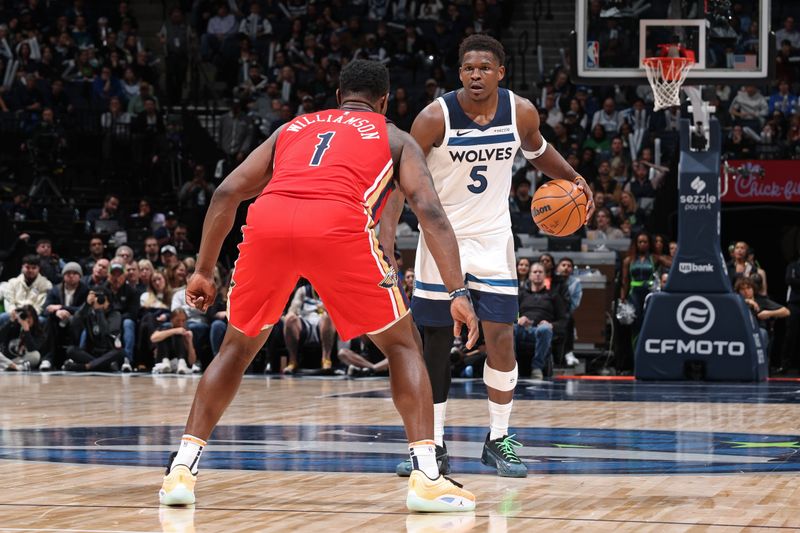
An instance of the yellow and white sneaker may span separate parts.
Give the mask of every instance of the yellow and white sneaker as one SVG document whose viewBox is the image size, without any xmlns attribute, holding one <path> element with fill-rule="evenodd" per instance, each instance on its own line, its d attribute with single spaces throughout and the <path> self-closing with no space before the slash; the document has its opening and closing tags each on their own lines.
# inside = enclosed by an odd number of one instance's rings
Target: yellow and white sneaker
<svg viewBox="0 0 800 533">
<path fill-rule="evenodd" d="M 409 480 L 409 486 L 406 504 L 409 511 L 426 512 L 450 512 L 473 511 L 475 507 L 475 496 L 460 485 L 452 480 L 441 475 L 434 480 L 429 479 L 425 474 L 418 470 L 413 470 Z"/>
<path fill-rule="evenodd" d="M 194 487 L 198 476 L 192 474 L 188 467 L 184 465 L 176 465 L 168 474 L 164 476 L 162 487 L 159 492 L 160 504 L 170 506 L 187 505 L 191 505 L 195 503 Z"/>
</svg>

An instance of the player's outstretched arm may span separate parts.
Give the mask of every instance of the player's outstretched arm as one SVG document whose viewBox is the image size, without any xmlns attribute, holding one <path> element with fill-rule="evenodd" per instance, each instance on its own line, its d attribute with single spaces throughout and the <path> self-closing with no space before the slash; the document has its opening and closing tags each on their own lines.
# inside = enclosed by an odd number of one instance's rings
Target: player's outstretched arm
<svg viewBox="0 0 800 533">
<path fill-rule="evenodd" d="M 254 197 L 260 193 L 272 177 L 272 163 L 276 141 L 281 130 L 279 129 L 257 148 L 227 176 L 213 194 L 204 222 L 200 247 L 195 272 L 189 281 L 186 292 L 187 303 L 204 311 L 213 303 L 216 293 L 213 281 L 213 269 L 216 264 L 222 244 L 231 229 L 235 219 L 237 208 L 241 202 Z"/>
<path fill-rule="evenodd" d="M 545 145 L 545 140 L 539 130 L 540 123 L 538 111 L 529 100 L 516 96 L 516 115 L 523 153 L 531 164 L 551 178 L 564 179 L 575 182 L 585 195 L 587 200 L 587 209 L 585 223 L 588 223 L 595 209 L 592 192 L 584 178 L 577 173 L 551 145 Z"/>
<path fill-rule="evenodd" d="M 464 277 L 461 269 L 458 245 L 452 228 L 433 186 L 432 179 L 420 147 L 411 136 L 395 127 L 390 126 L 390 143 L 392 147 L 393 157 L 397 155 L 399 161 L 397 178 L 400 191 L 404 194 L 411 208 L 418 217 L 425 240 L 438 268 L 444 284 L 448 292 L 466 296 L 452 298 L 451 309 L 456 335 L 460 334 L 462 324 L 466 324 L 469 329 L 467 347 L 471 348 L 478 339 L 478 321 L 464 287 Z"/>
</svg>

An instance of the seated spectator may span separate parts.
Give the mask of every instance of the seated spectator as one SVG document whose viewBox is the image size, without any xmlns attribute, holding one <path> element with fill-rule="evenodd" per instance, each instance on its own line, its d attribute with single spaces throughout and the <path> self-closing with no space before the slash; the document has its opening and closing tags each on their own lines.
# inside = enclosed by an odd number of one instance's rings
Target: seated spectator
<svg viewBox="0 0 800 533">
<path fill-rule="evenodd" d="M 587 233 L 587 238 L 591 240 L 622 239 L 624 236 L 621 230 L 611 225 L 613 218 L 610 210 L 605 207 L 596 209 L 594 217 L 594 228 L 589 230 Z"/>
<path fill-rule="evenodd" d="M 528 282 L 529 273 L 530 273 L 531 260 L 526 257 L 520 257 L 517 261 L 516 267 L 518 279 L 518 286 L 521 290 Z"/>
<path fill-rule="evenodd" d="M 298 288 L 295 292 L 287 313 L 284 318 L 284 334 L 288 355 L 288 363 L 284 370 L 284 374 L 291 374 L 296 372 L 298 368 L 298 352 L 305 345 L 319 345 L 321 349 L 321 366 L 323 371 L 332 371 L 331 355 L 336 331 L 321 299 L 310 285 L 305 285 Z"/>
<path fill-rule="evenodd" d="M 758 290 L 756 284 L 751 277 L 741 277 L 736 280 L 734 289 L 744 300 L 751 312 L 758 322 L 761 337 L 765 352 L 769 355 L 771 351 L 772 343 L 774 339 L 773 328 L 773 323 L 775 319 L 780 319 L 790 317 L 790 312 L 788 308 L 773 301 L 766 296 L 758 294 Z"/>
<path fill-rule="evenodd" d="M 586 149 L 590 149 L 594 151 L 596 155 L 604 159 L 608 158 L 610 151 L 610 138 L 603 126 L 599 124 L 592 127 L 591 135 L 587 137 L 583 143 L 582 148 Z"/>
<path fill-rule="evenodd" d="M 598 167 L 598 172 L 597 177 L 593 184 L 594 190 L 603 192 L 607 197 L 607 202 L 610 198 L 615 203 L 619 203 L 621 195 L 622 185 L 612 177 L 610 163 L 607 161 L 601 161 Z"/>
<path fill-rule="evenodd" d="M 402 287 L 405 294 L 408 300 L 410 301 L 413 295 L 415 278 L 415 272 L 413 268 L 406 269 L 404 274 Z"/>
<path fill-rule="evenodd" d="M 146 291 L 147 287 L 140 279 L 140 269 L 137 261 L 133 260 L 125 265 L 125 283 L 134 290 L 135 293 L 139 296 Z"/>
<path fill-rule="evenodd" d="M 561 286 L 565 287 L 568 298 L 568 319 L 565 327 L 564 358 L 566 363 L 570 366 L 576 365 L 578 361 L 573 352 L 574 347 L 575 329 L 574 313 L 580 305 L 582 298 L 582 285 L 580 279 L 574 272 L 574 263 L 572 259 L 568 257 L 563 257 L 558 263 L 556 270 L 556 276 L 559 278 Z"/>
<path fill-rule="evenodd" d="M 105 257 L 105 244 L 100 236 L 95 236 L 90 239 L 89 246 L 89 251 L 90 255 L 79 260 L 82 271 L 87 272 L 92 271 L 96 261 Z"/>
<path fill-rule="evenodd" d="M 81 281 L 89 287 L 103 285 L 106 281 L 108 277 L 109 260 L 105 258 L 101 258 L 97 260 L 92 268 L 91 274 L 85 274 Z"/>
<path fill-rule="evenodd" d="M 630 191 L 634 196 L 636 200 L 640 200 L 644 198 L 655 198 L 656 194 L 655 189 L 649 177 L 649 169 L 642 161 L 638 160 L 633 163 L 633 177 L 627 183 L 624 188 Z"/>
<path fill-rule="evenodd" d="M 156 346 L 156 358 L 161 361 L 153 366 L 152 374 L 167 373 L 190 374 L 197 358 L 192 339 L 193 333 L 187 326 L 187 314 L 181 307 L 170 312 L 170 323 L 164 323 L 160 329 L 152 333 L 149 341 Z"/>
<path fill-rule="evenodd" d="M 4 312 L 0 313 L 0 327 L 12 322 L 17 322 L 16 310 L 28 305 L 34 307 L 36 317 L 41 313 L 48 292 L 52 287 L 52 283 L 40 273 L 40 258 L 36 255 L 28 255 L 23 258 L 21 274 L 9 280 L 5 287 L 2 295 L 4 303 Z"/>
<path fill-rule="evenodd" d="M 598 125 L 602 126 L 608 136 L 616 135 L 619 129 L 622 119 L 620 112 L 616 110 L 616 105 L 613 98 L 608 97 L 604 100 L 602 108 L 594 113 L 591 125 L 593 129 Z"/>
<path fill-rule="evenodd" d="M 778 90 L 772 95 L 770 97 L 768 105 L 768 112 L 770 116 L 774 114 L 775 110 L 781 112 L 784 116 L 788 116 L 794 111 L 797 101 L 797 96 L 790 92 L 790 86 L 788 80 L 781 80 L 778 85 Z"/>
<path fill-rule="evenodd" d="M 624 220 L 630 224 L 632 233 L 639 233 L 645 229 L 646 220 L 646 216 L 643 210 L 638 207 L 637 201 L 633 194 L 629 191 L 623 190 L 621 194 L 620 203 L 620 209 L 617 218 L 620 226 Z"/>
<path fill-rule="evenodd" d="M 124 245 L 120 245 L 115 251 L 115 255 L 113 259 L 120 259 L 124 266 L 126 265 L 134 260 L 134 254 L 133 250 L 130 246 Z"/>
<path fill-rule="evenodd" d="M 150 285 L 150 281 L 155 270 L 152 263 L 147 259 L 141 259 L 137 262 L 139 269 L 139 280 L 145 287 L 145 292 Z"/>
<path fill-rule="evenodd" d="M 164 225 L 155 230 L 154 235 L 158 242 L 159 246 L 164 246 L 171 242 L 173 232 L 178 223 L 178 221 L 176 213 L 172 211 L 168 211 L 165 215 Z"/>
<path fill-rule="evenodd" d="M 111 68 L 104 65 L 101 69 L 100 74 L 96 76 L 92 83 L 92 97 L 95 105 L 102 108 L 107 108 L 112 97 L 123 98 L 123 91 L 118 78 L 111 73 Z"/>
<path fill-rule="evenodd" d="M 176 291 L 180 289 L 185 288 L 188 275 L 186 266 L 183 262 L 176 260 L 175 262 L 170 264 L 170 266 L 166 267 L 166 272 L 165 276 L 167 281 L 167 285 L 172 292 Z M 173 252 L 171 250 L 167 250 L 166 255 Z"/>
<path fill-rule="evenodd" d="M 530 375 L 533 379 L 540 380 L 544 378 L 543 371 L 551 355 L 551 346 L 554 334 L 554 330 L 563 331 L 567 317 L 567 303 L 559 295 L 545 287 L 545 269 L 541 263 L 532 263 L 529 278 L 530 284 L 520 291 L 520 317 L 514 327 L 515 343 L 517 347 L 517 356 L 520 367 L 520 375 L 525 376 Z M 534 344 L 533 353 L 525 353 L 524 346 Z"/>
<path fill-rule="evenodd" d="M 219 54 L 227 38 L 233 35 L 236 29 L 236 17 L 229 12 L 227 4 L 221 2 L 217 8 L 216 15 L 210 18 L 205 32 L 201 37 L 201 55 L 204 61 L 210 61 L 214 60 L 216 55 Z"/>
<path fill-rule="evenodd" d="M 738 241 L 734 244 L 732 252 L 730 252 L 731 258 L 727 265 L 727 270 L 731 285 L 735 285 L 736 280 L 741 277 L 746 277 L 748 278 L 757 272 L 757 266 L 747 259 L 747 254 L 750 246 L 744 241 Z"/>
<path fill-rule="evenodd" d="M 769 110 L 768 102 L 755 85 L 745 85 L 737 94 L 730 105 L 729 112 L 734 119 L 735 124 L 750 128 L 755 131 L 760 131 Z"/>
<path fill-rule="evenodd" d="M 346 342 L 340 342 L 339 348 L 337 354 L 340 361 L 347 366 L 347 375 L 352 378 L 365 377 L 377 375 L 388 375 L 388 361 L 382 352 L 369 339 L 367 335 L 363 335 Z"/>
<path fill-rule="evenodd" d="M 149 200 L 145 198 L 141 198 L 138 203 L 138 210 L 129 216 L 128 227 L 148 231 L 152 230 L 156 214 L 153 211 Z"/>
<path fill-rule="evenodd" d="M 211 360 L 210 353 L 202 350 L 206 347 L 209 340 L 209 334 L 210 326 L 205 313 L 191 306 L 186 303 L 186 291 L 185 286 L 172 293 L 171 311 L 181 309 L 185 312 L 187 319 L 186 326 L 192 333 L 192 341 L 197 358 L 190 370 L 194 373 L 199 373 Z"/>
<path fill-rule="evenodd" d="M 209 338 L 212 360 L 218 354 L 227 329 L 228 321 L 227 309 L 228 307 L 228 296 L 230 288 L 230 277 L 225 282 L 221 279 L 219 269 L 215 268 L 214 275 L 215 283 L 218 288 L 216 299 L 206 312 L 207 319 L 210 324 Z"/>
<path fill-rule="evenodd" d="M 0 370 L 13 371 L 25 371 L 38 368 L 44 351 L 47 345 L 46 329 L 40 325 L 36 309 L 30 305 L 25 305 L 15 311 L 15 320 L 0 327 Z"/>
<path fill-rule="evenodd" d="M 177 255 L 177 251 L 173 245 L 169 244 L 161 247 L 161 262 L 163 266 L 162 268 L 168 273 L 173 268 L 179 264 L 180 262 Z M 169 276 L 167 276 L 168 284 L 172 281 Z"/>
<path fill-rule="evenodd" d="M 105 195 L 102 207 L 90 209 L 86 215 L 86 233 L 113 233 L 119 229 L 124 228 L 124 218 L 119 211 L 120 201 L 120 197 L 114 193 Z M 97 223 L 102 221 L 102 225 Z"/>
<path fill-rule="evenodd" d="M 48 239 L 39 239 L 36 243 L 36 253 L 40 258 L 40 273 L 53 283 L 59 283 L 61 276 L 61 270 L 65 262 L 60 259 L 58 255 L 53 253 L 52 246 L 52 242 Z"/>
<path fill-rule="evenodd" d="M 143 258 L 140 260 L 146 260 L 150 262 L 151 269 L 160 268 L 163 266 L 160 253 L 160 246 L 157 239 L 153 236 L 149 236 L 144 238 L 143 251 Z M 140 269 L 143 267 L 140 263 Z"/>
<path fill-rule="evenodd" d="M 125 358 L 121 369 L 124 373 L 131 371 L 135 353 L 136 323 L 139 313 L 139 306 L 140 296 L 133 287 L 126 284 L 125 263 L 121 258 L 116 258 L 110 262 L 108 280 L 104 286 L 111 305 L 111 309 L 120 313 L 122 329 L 122 337 L 125 354 Z"/>
<path fill-rule="evenodd" d="M 118 371 L 125 358 L 125 352 L 122 348 L 122 318 L 119 312 L 111 308 L 111 303 L 107 290 L 103 287 L 91 287 L 86 301 L 78 310 L 72 322 L 75 338 L 80 338 L 83 331 L 85 335 L 85 347 L 71 346 L 67 349 L 67 359 L 61 369 L 67 371 Z"/>
<path fill-rule="evenodd" d="M 146 291 L 140 295 L 140 307 L 137 337 L 136 365 L 138 370 L 145 370 L 153 366 L 154 349 L 149 337 L 158 329 L 159 325 L 168 320 L 170 311 L 172 294 L 167 285 L 165 277 L 161 271 L 156 271 L 150 276 Z"/>
<path fill-rule="evenodd" d="M 725 141 L 723 149 L 726 156 L 732 159 L 746 159 L 756 157 L 756 144 L 754 139 L 750 136 L 744 133 L 744 128 L 738 124 L 733 126 L 731 132 Z"/>
<path fill-rule="evenodd" d="M 195 246 L 188 238 L 188 228 L 186 224 L 179 223 L 175 228 L 172 238 L 172 244 L 176 249 L 179 258 L 193 255 L 197 252 Z"/>
<path fill-rule="evenodd" d="M 41 362 L 40 371 L 46 371 L 56 368 L 60 368 L 63 363 L 61 356 L 64 346 L 74 345 L 78 343 L 78 339 L 74 338 L 72 328 L 70 324 L 77 311 L 86 300 L 89 290 L 88 286 L 81 281 L 82 270 L 79 264 L 74 262 L 68 262 L 62 269 L 62 282 L 51 288 L 47 293 L 43 311 L 41 315 L 47 319 L 46 326 L 50 343 L 44 353 L 44 358 Z"/>
<path fill-rule="evenodd" d="M 132 117 L 136 117 L 145 111 L 145 101 L 152 101 L 156 111 L 160 109 L 158 98 L 152 94 L 152 86 L 147 81 L 141 81 L 139 85 L 139 94 L 131 98 L 128 103 L 127 111 Z"/>
</svg>

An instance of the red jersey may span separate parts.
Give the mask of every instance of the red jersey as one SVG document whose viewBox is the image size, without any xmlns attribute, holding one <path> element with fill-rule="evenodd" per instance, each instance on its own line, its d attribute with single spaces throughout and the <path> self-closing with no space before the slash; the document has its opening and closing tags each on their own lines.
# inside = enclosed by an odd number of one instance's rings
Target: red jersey
<svg viewBox="0 0 800 533">
<path fill-rule="evenodd" d="M 307 278 L 320 295 L 340 337 L 346 340 L 362 334 L 381 331 L 409 313 L 404 293 L 397 285 L 396 274 L 383 253 L 374 228 L 392 185 L 393 168 L 385 116 L 372 112 L 331 110 L 302 116 L 287 124 L 279 134 L 275 150 L 273 178 L 249 209 L 229 294 L 228 324 L 252 337 L 278 321 L 299 277 Z"/>
<path fill-rule="evenodd" d="M 266 195 L 274 194 L 300 199 L 325 199 L 346 202 L 361 209 L 366 207 L 373 220 L 377 221 L 392 185 L 393 166 L 385 117 L 379 113 L 341 110 L 336 109 L 303 115 L 294 119 L 281 130 L 275 147 L 273 177 L 262 193 Z"/>
</svg>

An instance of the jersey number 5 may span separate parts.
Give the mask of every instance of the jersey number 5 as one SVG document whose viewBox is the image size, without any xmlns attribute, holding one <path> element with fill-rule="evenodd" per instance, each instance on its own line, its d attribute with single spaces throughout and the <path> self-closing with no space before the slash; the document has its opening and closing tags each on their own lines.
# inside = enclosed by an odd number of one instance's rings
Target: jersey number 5
<svg viewBox="0 0 800 533">
<path fill-rule="evenodd" d="M 488 168 L 486 165 L 479 165 L 472 167 L 470 173 L 470 177 L 473 181 L 473 183 L 467 186 L 469 191 L 476 194 L 480 194 L 486 190 L 488 183 L 486 177 L 480 173 L 485 173 Z"/>
<path fill-rule="evenodd" d="M 331 140 L 335 134 L 334 130 L 329 132 L 321 133 L 316 136 L 321 140 L 315 147 L 315 150 L 308 166 L 319 166 L 326 151 L 329 149 Z"/>
</svg>

